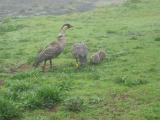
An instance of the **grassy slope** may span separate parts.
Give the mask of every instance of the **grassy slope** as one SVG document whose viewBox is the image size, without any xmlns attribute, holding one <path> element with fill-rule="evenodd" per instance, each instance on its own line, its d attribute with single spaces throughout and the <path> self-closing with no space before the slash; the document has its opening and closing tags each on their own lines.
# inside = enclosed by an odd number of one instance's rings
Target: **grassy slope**
<svg viewBox="0 0 160 120">
<path fill-rule="evenodd" d="M 12 88 L 13 84 L 23 83 L 29 85 L 29 89 L 26 89 L 25 93 L 20 95 L 21 99 L 17 103 L 22 103 L 25 101 L 23 97 L 44 84 L 66 83 L 70 85 L 71 89 L 68 94 L 68 97 L 73 96 L 80 96 L 85 100 L 86 106 L 85 111 L 78 113 L 73 113 L 65 111 L 62 104 L 57 106 L 57 112 L 51 112 L 47 110 L 42 110 L 28 111 L 24 112 L 24 120 L 41 120 L 45 119 L 76 120 L 105 120 L 110 119 L 117 120 L 121 119 L 136 120 L 149 120 L 160 119 L 159 111 L 160 113 L 160 80 L 160 58 L 159 54 L 160 50 L 160 17 L 159 13 L 160 9 L 160 0 L 140 0 L 144 2 L 131 3 L 127 3 L 121 6 L 100 8 L 94 11 L 83 13 L 78 13 L 61 16 L 56 16 L 20 18 L 5 20 L 5 23 L 1 24 L 0 47 L 0 60 L 1 70 L 0 78 L 5 80 L 6 84 L 0 90 L 3 93 Z M 75 26 L 75 28 L 67 32 L 67 39 L 68 37 L 67 45 L 64 52 L 55 60 L 56 70 L 46 73 L 37 72 L 40 70 L 30 70 L 26 72 L 19 72 L 14 75 L 5 73 L 9 67 L 26 62 L 31 63 L 38 49 L 48 44 L 51 40 L 57 36 L 59 27 L 65 22 L 69 22 Z M 71 58 L 70 50 L 71 46 L 76 41 L 83 41 L 87 43 L 90 54 L 101 48 L 107 49 L 109 59 L 105 61 L 101 64 L 96 66 L 91 66 L 89 65 L 85 68 L 78 71 L 74 69 L 74 59 Z M 89 103 L 90 99 L 96 101 L 94 104 Z M 3 31 L 7 31 L 4 34 Z"/>
</svg>

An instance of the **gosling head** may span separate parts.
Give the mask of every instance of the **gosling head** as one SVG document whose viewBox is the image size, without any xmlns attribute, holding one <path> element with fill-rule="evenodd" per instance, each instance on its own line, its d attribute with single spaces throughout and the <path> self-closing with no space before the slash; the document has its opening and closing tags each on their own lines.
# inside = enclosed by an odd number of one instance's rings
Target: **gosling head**
<svg viewBox="0 0 160 120">
<path fill-rule="evenodd" d="M 99 52 L 99 56 L 101 60 L 105 59 L 106 56 L 106 52 L 101 50 Z"/>
</svg>

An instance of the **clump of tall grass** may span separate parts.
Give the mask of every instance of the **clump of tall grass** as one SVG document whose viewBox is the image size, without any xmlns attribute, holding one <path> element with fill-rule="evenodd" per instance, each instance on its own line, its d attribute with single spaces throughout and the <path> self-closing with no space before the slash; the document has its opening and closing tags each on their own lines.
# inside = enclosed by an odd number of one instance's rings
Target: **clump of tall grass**
<svg viewBox="0 0 160 120">
<path fill-rule="evenodd" d="M 93 97 L 89 98 L 89 101 L 88 99 L 89 104 L 93 105 L 101 103 L 103 100 L 103 98 L 98 96 L 91 96 Z"/>
<path fill-rule="evenodd" d="M 160 37 L 156 37 L 158 38 L 155 38 L 155 41 L 160 41 Z"/>
<path fill-rule="evenodd" d="M 0 120 L 19 120 L 21 117 L 22 116 L 20 111 L 19 110 L 12 102 L 7 100 L 3 98 L 0 98 Z"/>
<path fill-rule="evenodd" d="M 140 78 L 130 79 L 126 76 L 121 76 L 123 77 L 117 77 L 115 80 L 116 83 L 120 84 L 131 87 L 134 86 L 146 84 L 149 82 L 148 80 L 144 78 Z"/>
<path fill-rule="evenodd" d="M 65 109 L 69 111 L 75 112 L 79 112 L 83 110 L 84 108 L 84 103 L 83 99 L 82 99 L 79 97 L 72 97 L 74 98 L 70 98 L 65 101 L 64 106 L 65 104 Z"/>
<path fill-rule="evenodd" d="M 56 86 L 61 90 L 65 91 L 69 91 L 73 88 L 72 87 L 73 82 L 70 80 L 66 80 L 68 81 L 64 80 L 62 81 L 57 83 Z"/>
<path fill-rule="evenodd" d="M 43 108 L 50 108 L 54 107 L 54 106 L 62 101 L 65 95 L 65 92 L 59 88 L 55 86 L 44 86 L 40 87 L 33 95 L 32 94 L 28 100 L 27 105 L 26 103 L 26 107 L 30 109 Z"/>
<path fill-rule="evenodd" d="M 20 72 L 16 74 L 12 77 L 12 79 L 23 80 L 26 78 L 33 78 L 31 79 L 35 78 L 35 79 L 39 78 L 40 74 L 39 72 L 35 71 L 28 71 L 26 72 Z"/>
<path fill-rule="evenodd" d="M 30 83 L 26 82 L 17 81 L 19 82 L 12 83 L 12 84 L 9 88 L 7 96 L 11 99 L 14 100 L 19 100 L 21 98 L 21 94 L 24 92 L 25 92 L 31 88 L 31 87 Z"/>
</svg>

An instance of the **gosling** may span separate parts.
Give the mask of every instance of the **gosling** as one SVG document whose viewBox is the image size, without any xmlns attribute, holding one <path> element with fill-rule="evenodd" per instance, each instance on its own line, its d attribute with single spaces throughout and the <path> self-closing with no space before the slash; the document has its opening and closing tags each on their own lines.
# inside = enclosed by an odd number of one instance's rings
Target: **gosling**
<svg viewBox="0 0 160 120">
<path fill-rule="evenodd" d="M 87 56 L 88 50 L 86 44 L 82 43 L 74 43 L 73 47 L 72 48 L 72 54 L 75 59 L 76 59 L 77 67 L 82 66 L 84 66 L 87 62 Z"/>
<path fill-rule="evenodd" d="M 98 64 L 103 61 L 106 57 L 106 52 L 101 50 L 97 52 L 91 56 L 90 61 L 91 64 Z"/>
</svg>

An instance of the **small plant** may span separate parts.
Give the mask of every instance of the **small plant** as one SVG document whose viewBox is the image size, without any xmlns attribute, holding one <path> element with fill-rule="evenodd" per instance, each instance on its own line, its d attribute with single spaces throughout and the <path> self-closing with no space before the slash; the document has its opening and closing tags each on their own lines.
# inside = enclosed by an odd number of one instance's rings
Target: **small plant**
<svg viewBox="0 0 160 120">
<path fill-rule="evenodd" d="M 160 37 L 156 37 L 158 38 L 155 38 L 155 41 L 160 41 Z"/>
<path fill-rule="evenodd" d="M 23 80 L 26 78 L 34 78 L 32 77 L 37 78 L 40 76 L 38 72 L 36 71 L 28 71 L 26 72 L 22 72 L 15 74 L 12 78 L 12 79 Z"/>
<path fill-rule="evenodd" d="M 8 97 L 13 100 L 17 100 L 20 99 L 21 95 L 21 93 L 26 91 L 31 88 L 30 84 L 26 82 L 21 82 L 19 81 L 13 84 L 12 82 L 13 85 L 11 85 L 9 90 L 8 93 Z"/>
<path fill-rule="evenodd" d="M 128 76 L 121 76 L 123 77 L 119 77 L 115 79 L 115 82 L 119 84 L 124 84 L 122 85 L 131 86 L 129 87 L 134 86 L 141 85 L 149 83 L 148 82 L 148 80 L 140 78 L 130 79 L 129 80 Z"/>
<path fill-rule="evenodd" d="M 113 30 L 108 30 L 107 33 L 110 34 L 116 34 L 117 32 Z"/>
<path fill-rule="evenodd" d="M 137 79 L 131 84 L 134 85 L 140 85 L 147 84 L 149 81 L 145 79 L 143 79 L 139 78 L 141 79 Z"/>
<path fill-rule="evenodd" d="M 120 76 L 122 77 L 117 77 L 115 80 L 116 83 L 121 84 L 126 84 L 126 80 L 127 76 Z"/>
<path fill-rule="evenodd" d="M 65 106 L 66 110 L 67 110 L 74 112 L 78 112 L 82 111 L 84 106 L 84 102 L 81 98 L 77 97 L 73 97 L 75 98 L 71 98 L 65 101 Z"/>
<path fill-rule="evenodd" d="M 0 98 L 0 120 L 19 120 L 21 116 L 20 112 L 16 106 L 11 102 L 7 100 L 3 99 L 5 98 Z"/>
<path fill-rule="evenodd" d="M 72 83 L 72 81 L 70 80 L 66 80 L 68 81 L 65 80 L 63 81 L 62 81 L 58 83 L 57 82 L 57 86 L 58 86 L 60 90 L 70 91 L 72 88 L 71 89 Z"/>
<path fill-rule="evenodd" d="M 93 104 L 98 104 L 103 101 L 103 98 L 96 96 L 94 96 L 89 99 L 89 103 L 95 105 Z"/>
<path fill-rule="evenodd" d="M 62 101 L 63 99 L 64 94 L 63 94 L 64 92 L 57 87 L 51 86 L 43 86 L 45 87 L 41 87 L 36 93 L 31 96 L 26 106 L 31 109 L 40 108 L 51 108 L 56 104 Z"/>
<path fill-rule="evenodd" d="M 137 36 L 133 36 L 129 39 L 132 40 L 138 40 L 138 37 Z"/>
<path fill-rule="evenodd" d="M 93 79 L 96 80 L 101 80 L 102 76 L 101 78 L 101 72 L 100 74 L 97 70 L 97 74 L 93 74 Z"/>
<path fill-rule="evenodd" d="M 17 83 L 12 85 L 10 90 L 13 91 L 18 92 L 22 92 L 27 90 L 31 87 L 29 83 L 25 82 L 22 82 L 18 81 Z"/>
</svg>

